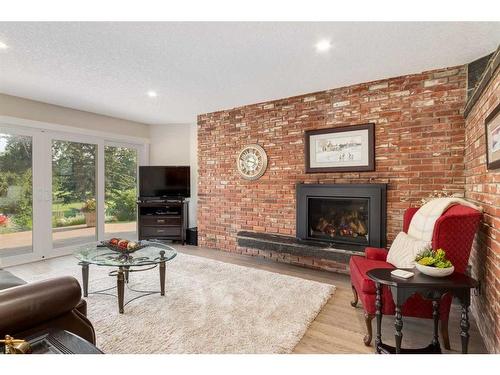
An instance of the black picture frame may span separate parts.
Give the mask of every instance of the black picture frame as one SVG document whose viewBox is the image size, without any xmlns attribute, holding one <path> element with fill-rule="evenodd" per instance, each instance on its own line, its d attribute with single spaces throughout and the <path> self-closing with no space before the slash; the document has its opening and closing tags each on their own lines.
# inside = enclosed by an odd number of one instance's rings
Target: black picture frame
<svg viewBox="0 0 500 375">
<path fill-rule="evenodd" d="M 365 123 L 367 124 L 350 125 L 332 128 L 305 131 L 305 173 L 320 173 L 343 172 L 352 172 L 375 171 L 375 134 L 374 123 Z M 324 167 L 311 167 L 310 153 L 311 149 L 311 136 L 329 134 L 335 134 L 345 132 L 358 131 L 363 130 L 367 131 L 368 139 L 366 146 L 368 149 L 368 162 L 366 165 L 352 166 Z"/>
<path fill-rule="evenodd" d="M 486 148 L 486 154 L 487 170 L 495 170 L 500 168 L 500 158 L 496 160 L 490 160 L 490 143 L 491 135 L 489 131 L 489 125 L 495 120 L 500 121 L 500 102 L 491 113 L 486 117 L 485 122 L 485 126 Z M 500 125 L 496 128 L 500 130 Z"/>
</svg>

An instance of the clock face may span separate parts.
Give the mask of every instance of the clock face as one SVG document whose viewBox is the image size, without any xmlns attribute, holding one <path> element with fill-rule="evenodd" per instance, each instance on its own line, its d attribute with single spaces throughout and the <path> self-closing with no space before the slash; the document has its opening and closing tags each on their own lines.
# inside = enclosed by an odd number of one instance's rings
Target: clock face
<svg viewBox="0 0 500 375">
<path fill-rule="evenodd" d="M 238 156 L 237 161 L 237 166 L 238 170 L 242 177 L 246 179 L 253 180 L 260 178 L 264 173 L 266 169 L 267 165 L 267 156 L 263 148 L 257 144 L 253 144 L 245 147 L 241 150 Z"/>
</svg>

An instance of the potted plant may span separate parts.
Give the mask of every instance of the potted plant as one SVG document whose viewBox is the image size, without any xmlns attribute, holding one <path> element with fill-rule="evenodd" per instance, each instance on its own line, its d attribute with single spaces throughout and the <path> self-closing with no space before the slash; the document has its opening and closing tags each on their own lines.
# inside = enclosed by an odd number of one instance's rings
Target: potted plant
<svg viewBox="0 0 500 375">
<path fill-rule="evenodd" d="M 93 198 L 86 200 L 82 208 L 82 211 L 85 217 L 86 226 L 89 227 L 95 227 L 96 225 L 96 200 Z"/>
<path fill-rule="evenodd" d="M 429 276 L 436 277 L 444 277 L 450 275 L 454 272 L 454 267 L 450 260 L 446 259 L 446 254 L 444 250 L 440 248 L 435 250 L 429 249 L 425 250 L 416 256 L 415 260 L 416 262 L 415 264 L 417 269 L 421 272 Z"/>
</svg>

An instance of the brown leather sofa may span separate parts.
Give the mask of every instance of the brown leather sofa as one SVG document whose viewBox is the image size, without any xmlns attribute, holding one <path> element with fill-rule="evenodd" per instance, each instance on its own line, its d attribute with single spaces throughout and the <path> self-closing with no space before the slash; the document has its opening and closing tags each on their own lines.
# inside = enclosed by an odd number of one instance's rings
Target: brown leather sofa
<svg viewBox="0 0 500 375">
<path fill-rule="evenodd" d="M 56 328 L 69 331 L 85 339 L 95 345 L 95 332 L 93 326 L 86 316 L 87 308 L 85 300 L 81 299 L 81 288 L 79 282 L 73 277 L 68 276 L 50 279 L 38 282 L 28 283 L 7 271 L 0 269 L 0 338 L 8 334 L 14 337 L 22 338 L 46 329 Z"/>
</svg>

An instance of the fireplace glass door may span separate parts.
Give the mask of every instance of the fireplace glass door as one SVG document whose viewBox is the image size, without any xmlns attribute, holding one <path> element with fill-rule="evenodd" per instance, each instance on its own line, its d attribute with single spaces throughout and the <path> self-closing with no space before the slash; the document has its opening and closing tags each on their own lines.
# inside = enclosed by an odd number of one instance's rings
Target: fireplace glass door
<svg viewBox="0 0 500 375">
<path fill-rule="evenodd" d="M 369 244 L 369 199 L 363 198 L 346 198 L 324 197 L 308 197 L 308 229 L 310 238 L 324 240 L 333 242 L 365 245 Z"/>
</svg>

